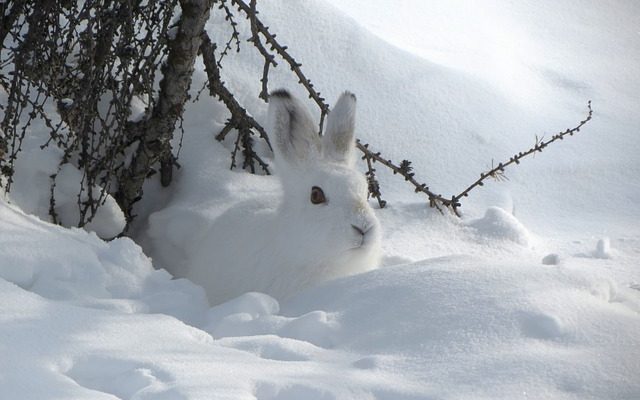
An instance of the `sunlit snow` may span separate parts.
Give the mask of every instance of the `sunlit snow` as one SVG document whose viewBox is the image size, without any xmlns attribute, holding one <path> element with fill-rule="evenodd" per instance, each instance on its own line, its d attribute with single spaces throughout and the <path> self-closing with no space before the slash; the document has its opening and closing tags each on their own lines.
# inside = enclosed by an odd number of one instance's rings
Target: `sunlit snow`
<svg viewBox="0 0 640 400">
<path fill-rule="evenodd" d="M 184 142 L 173 184 L 167 189 L 150 179 L 130 238 L 105 241 L 124 224 L 113 198 L 89 232 L 48 223 L 48 177 L 59 153 L 38 153 L 48 134 L 43 125 L 34 125 L 19 164 L 15 190 L 0 201 L 0 399 L 640 399 L 640 179 L 640 101 L 640 7 L 633 1 L 583 3 L 571 0 L 531 2 L 484 1 L 274 0 L 258 2 L 259 15 L 289 49 L 324 97 L 331 101 L 346 89 L 358 95 L 356 135 L 392 160 L 411 159 L 417 179 L 445 196 L 460 192 L 494 161 L 504 160 L 534 144 L 535 136 L 550 135 L 574 126 L 585 117 L 587 100 L 593 100 L 594 118 L 580 133 L 552 146 L 507 172 L 508 182 L 488 182 L 464 199 L 462 219 L 433 210 L 404 180 L 378 167 L 383 197 L 390 203 L 384 210 L 371 202 L 384 230 L 382 267 L 373 271 L 314 285 L 283 301 L 253 291 L 212 307 L 199 283 L 173 278 L 166 270 L 188 269 L 195 253 L 216 258 L 216 243 L 203 243 L 204 234 L 224 212 L 237 203 L 256 198 L 277 201 L 282 191 L 276 178 L 228 170 L 230 144 L 213 140 L 228 116 L 222 104 L 205 97 L 186 108 Z M 260 55 L 244 41 L 241 53 L 224 59 L 223 79 L 257 120 L 265 124 L 267 107 L 258 97 L 262 67 Z M 271 72 L 270 89 L 285 87 L 301 98 L 307 96 L 283 62 Z M 73 169 L 60 181 L 60 206 L 73 205 Z M 228 37 L 223 13 L 214 12 L 207 28 L 213 37 Z M 193 86 L 197 91 L 205 78 L 198 63 Z"/>
</svg>

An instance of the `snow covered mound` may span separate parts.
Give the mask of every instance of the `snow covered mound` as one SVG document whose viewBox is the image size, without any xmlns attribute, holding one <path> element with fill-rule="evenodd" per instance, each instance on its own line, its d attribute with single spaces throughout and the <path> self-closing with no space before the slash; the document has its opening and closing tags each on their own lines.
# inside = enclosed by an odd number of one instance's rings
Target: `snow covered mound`
<svg viewBox="0 0 640 400">
<path fill-rule="evenodd" d="M 202 289 L 184 280 L 171 280 L 166 272 L 152 269 L 148 258 L 128 238 L 105 243 L 92 234 L 53 226 L 0 202 L 0 249 L 0 333 L 2 398 L 147 399 L 320 399 L 517 398 L 592 399 L 603 398 L 637 398 L 640 393 L 636 372 L 640 366 L 640 292 L 614 284 L 603 272 L 570 266 L 546 267 L 536 262 L 498 262 L 470 256 L 443 257 L 383 269 L 334 281 L 309 290 L 282 304 L 265 294 L 249 293 L 208 310 Z"/>
<path fill-rule="evenodd" d="M 481 235 L 485 237 L 490 237 L 513 241 L 523 246 L 528 246 L 530 243 L 530 235 L 526 228 L 511 214 L 498 207 L 491 207 L 486 210 L 484 217 L 467 222 L 467 225 L 475 229 Z"/>
<path fill-rule="evenodd" d="M 347 278 L 309 291 L 282 308 L 284 315 L 296 315 L 320 308 L 333 317 L 333 332 L 330 337 L 341 346 L 366 354 L 374 348 L 377 354 L 367 358 L 366 364 L 375 369 L 397 368 L 405 370 L 405 375 L 425 384 L 424 396 L 462 398 L 633 398 L 640 395 L 640 383 L 635 372 L 640 365 L 640 339 L 636 333 L 640 326 L 640 293 L 612 286 L 610 280 L 600 275 L 588 276 L 573 268 L 544 268 L 530 263 L 498 262 L 469 257 L 444 257 L 402 266 L 390 267 L 352 278 Z"/>
<path fill-rule="evenodd" d="M 9 197 L 27 213 L 36 215 L 45 220 L 50 220 L 50 187 L 52 183 L 51 176 L 57 172 L 55 191 L 55 205 L 54 209 L 61 224 L 65 226 L 78 226 L 80 218 L 80 211 L 77 202 L 83 179 L 81 171 L 71 164 L 65 164 L 58 171 L 58 165 L 62 157 L 62 151 L 52 146 L 41 150 L 41 145 L 47 141 L 48 132 L 47 128 L 41 127 L 27 137 L 23 145 L 23 149 L 16 161 L 16 172 Z M 107 194 L 105 202 L 98 210 L 94 219 L 84 226 L 86 230 L 95 232 L 99 236 L 103 238 L 112 238 L 121 233 L 125 226 L 125 218 L 123 213 L 112 196 Z M 94 198 L 99 198 L 100 188 L 93 186 Z M 88 188 L 84 187 L 85 195 Z"/>
<path fill-rule="evenodd" d="M 0 261 L 0 278 L 12 283 L 23 289 L 52 300 L 80 306 L 127 313 L 144 312 L 166 313 L 194 324 L 207 304 L 203 290 L 187 280 L 174 280 L 166 271 L 154 269 L 149 258 L 143 254 L 139 246 L 127 238 L 117 239 L 107 243 L 93 234 L 80 229 L 66 229 L 39 220 L 0 200 L 0 220 L 3 228 L 0 232 L 0 247 L 2 254 Z"/>
</svg>

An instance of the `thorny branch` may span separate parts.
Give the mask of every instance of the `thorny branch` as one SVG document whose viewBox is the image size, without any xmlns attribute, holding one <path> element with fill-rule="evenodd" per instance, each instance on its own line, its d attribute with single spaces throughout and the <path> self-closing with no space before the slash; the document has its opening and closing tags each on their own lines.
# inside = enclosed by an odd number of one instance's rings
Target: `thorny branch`
<svg viewBox="0 0 640 400">
<path fill-rule="evenodd" d="M 250 22 L 250 41 L 264 59 L 259 98 L 267 101 L 269 69 L 278 65 L 276 58 L 284 60 L 320 110 L 319 135 L 330 107 L 302 71 L 301 67 L 258 17 L 255 0 L 170 0 L 163 2 L 120 2 L 112 0 L 87 0 L 83 2 L 14 0 L 0 3 L 0 88 L 9 95 L 0 107 L 0 184 L 6 192 L 11 188 L 16 160 L 26 134 L 37 119 L 49 129 L 49 139 L 42 147 L 56 145 L 63 153 L 57 171 L 51 175 L 50 212 L 53 222 L 59 222 L 55 204 L 56 177 L 66 163 L 73 163 L 82 173 L 77 201 L 81 227 L 90 221 L 109 194 L 113 194 L 130 222 L 132 218 L 132 205 L 142 197 L 142 182 L 156 172 L 159 163 L 162 185 L 170 184 L 172 167 L 177 163 L 170 144 L 174 129 L 181 129 L 184 107 L 197 53 L 202 55 L 208 79 L 207 86 L 211 95 L 219 98 L 230 112 L 230 117 L 215 138 L 221 141 L 233 130 L 237 131 L 231 156 L 231 168 L 239 164 L 238 157 L 244 157 L 241 167 L 255 173 L 261 170 L 269 174 L 268 166 L 254 150 L 256 135 L 271 147 L 266 132 L 240 104 L 221 79 L 221 61 L 231 50 L 240 50 L 240 32 L 233 12 L 235 7 Z M 448 198 L 436 193 L 416 178 L 410 161 L 393 162 L 359 141 L 357 145 L 367 166 L 366 176 L 370 195 L 376 199 L 381 208 L 385 207 L 374 165 L 379 163 L 412 184 L 416 192 L 426 194 L 430 205 L 442 212 L 446 209 L 459 216 L 460 201 L 489 178 L 503 180 L 505 169 L 568 135 L 574 135 L 593 117 L 590 101 L 588 116 L 574 128 L 556 134 L 547 140 L 536 137 L 534 147 L 492 167 L 459 194 Z M 204 30 L 209 10 L 215 4 L 224 14 L 224 20 L 231 26 L 231 35 L 216 60 L 216 46 Z M 147 109 L 132 120 L 133 102 L 142 103 Z M 183 9 L 180 18 L 172 22 L 177 4 Z M 162 70 L 162 79 L 158 88 L 156 76 Z"/>
<path fill-rule="evenodd" d="M 394 174 L 398 174 L 402 176 L 409 182 L 415 186 L 415 193 L 422 192 L 428 196 L 431 207 L 434 207 L 441 211 L 440 203 L 446 207 L 449 207 L 449 200 L 444 199 L 441 195 L 437 195 L 431 191 L 427 185 L 419 183 L 414 177 L 415 174 L 412 172 L 411 162 L 407 160 L 403 160 L 399 166 L 395 165 L 391 160 L 384 159 L 379 152 L 374 152 L 369 149 L 369 144 L 362 144 L 358 139 L 356 145 L 359 150 L 363 152 L 362 159 L 366 160 L 368 169 L 366 173 L 369 183 L 369 189 L 371 196 L 377 199 L 380 206 L 383 209 L 387 202 L 381 199 L 381 194 L 378 188 L 372 192 L 371 181 L 377 185 L 377 181 L 375 175 L 375 170 L 371 164 L 377 162 L 387 167 L 392 170 Z"/>
<path fill-rule="evenodd" d="M 208 85 L 211 96 L 218 97 L 225 105 L 231 114 L 225 126 L 215 138 L 219 141 L 224 140 L 227 134 L 233 129 L 238 129 L 238 136 L 235 142 L 234 149 L 232 155 L 231 170 L 236 166 L 236 155 L 241 145 L 244 158 L 243 169 L 249 169 L 252 173 L 256 173 L 254 161 L 258 163 L 261 168 L 266 174 L 270 174 L 268 166 L 253 149 L 253 141 L 251 136 L 254 132 L 258 132 L 259 137 L 265 140 L 271 149 L 271 145 L 265 130 L 248 113 L 237 101 L 233 95 L 226 87 L 221 79 L 220 70 L 215 60 L 215 45 L 210 39 L 207 33 L 203 30 L 200 50 L 208 77 Z"/>
<path fill-rule="evenodd" d="M 362 157 L 366 162 L 368 170 L 365 174 L 367 180 L 368 188 L 368 192 L 370 196 L 375 198 L 379 204 L 380 208 L 384 208 L 387 203 L 382 197 L 380 190 L 380 186 L 375 173 L 376 170 L 373 166 L 373 162 L 375 162 L 374 156 L 379 156 L 380 153 L 373 154 L 368 151 L 368 144 L 364 145 L 363 146 L 360 142 L 358 138 L 356 141 L 357 148 L 364 152 L 364 156 Z"/>
<path fill-rule="evenodd" d="M 13 164 L 20 150 L 26 131 L 37 118 L 49 129 L 49 139 L 42 147 L 54 145 L 63 151 L 57 171 L 51 174 L 50 213 L 53 221 L 57 222 L 55 195 L 56 178 L 64 164 L 73 163 L 82 174 L 78 187 L 77 203 L 79 217 L 78 226 L 82 226 L 91 220 L 115 184 L 115 178 L 123 167 L 124 152 L 134 139 L 129 135 L 126 122 L 131 114 L 131 102 L 134 97 L 145 97 L 154 92 L 153 84 L 163 52 L 165 32 L 175 7 L 175 0 L 168 1 L 162 4 L 145 5 L 107 0 L 102 1 L 70 2 L 16 0 L 1 3 L 2 27 L 0 34 L 2 38 L 0 84 L 10 94 L 2 106 L 3 117 L 0 125 L 5 144 L 0 162 L 2 174 L 6 180 L 5 190 L 9 192 L 13 176 Z"/>
<path fill-rule="evenodd" d="M 382 157 L 380 152 L 371 151 L 369 144 L 363 144 L 357 139 L 357 147 L 363 154 L 361 158 L 366 161 L 367 169 L 366 175 L 370 196 L 376 199 L 380 207 L 384 208 L 387 203 L 383 199 L 375 172 L 374 164 L 378 162 L 391 170 L 395 174 L 403 176 L 405 180 L 413 185 L 416 193 L 423 193 L 428 197 L 429 205 L 439 210 L 448 209 L 456 215 L 460 216 L 461 199 L 468 196 L 469 192 L 479 186 L 483 186 L 486 179 L 491 178 L 498 180 L 507 179 L 504 175 L 504 169 L 513 164 L 518 164 L 522 158 L 541 151 L 548 145 L 557 140 L 562 140 L 564 136 L 574 134 L 593 117 L 590 100 L 588 106 L 589 112 L 587 118 L 576 127 L 554 135 L 551 139 L 545 142 L 536 137 L 535 146 L 527 151 L 516 154 L 507 161 L 494 166 L 488 171 L 481 174 L 480 178 L 465 189 L 459 194 L 447 198 L 435 193 L 424 183 L 420 183 L 416 178 L 410 160 L 403 160 L 398 166 L 389 160 Z M 300 69 L 301 64 L 297 63 L 289 53 L 287 47 L 279 44 L 275 39 L 276 35 L 269 32 L 268 28 L 257 18 L 256 0 L 250 0 L 249 4 L 242 0 L 230 0 L 250 19 L 252 36 L 249 40 L 254 44 L 264 59 L 263 75 L 261 79 L 262 87 L 260 97 L 267 101 L 267 84 L 269 68 L 277 65 L 273 56 L 263 46 L 259 36 L 263 36 L 266 42 L 280 57 L 286 61 L 298 78 L 300 83 L 306 88 L 310 98 L 314 100 L 320 109 L 320 132 L 321 134 L 324 120 L 329 111 L 329 107 L 324 98 L 315 90 L 313 85 Z M 235 126 L 229 123 L 217 136 L 222 138 Z M 239 138 L 232 156 L 232 166 L 235 165 L 235 154 L 238 149 Z M 237 114 L 242 117 L 242 113 Z"/>
<path fill-rule="evenodd" d="M 217 62 L 218 67 L 221 68 L 221 63 L 223 59 L 228 53 L 232 49 L 232 45 L 235 41 L 236 48 L 236 52 L 240 52 L 240 43 L 239 32 L 237 28 L 238 23 L 235 21 L 234 16 L 229 7 L 226 0 L 219 0 L 220 6 L 219 4 L 218 8 L 225 11 L 225 21 L 228 22 L 232 29 L 232 33 L 229 39 L 225 45 L 223 49 Z"/>
<path fill-rule="evenodd" d="M 306 88 L 310 98 L 314 100 L 320 109 L 321 113 L 319 128 L 320 134 L 323 130 L 324 120 L 329 110 L 324 98 L 315 90 L 314 86 L 304 74 L 300 68 L 303 65 L 299 63 L 287 52 L 287 47 L 280 44 L 276 39 L 276 34 L 272 34 L 268 29 L 257 17 L 257 12 L 255 9 L 255 0 L 252 0 L 251 6 L 241 0 L 230 0 L 237 6 L 239 10 L 244 12 L 251 21 L 253 34 L 251 39 L 265 58 L 265 66 L 263 70 L 262 90 L 261 97 L 266 100 L 265 94 L 266 88 L 266 77 L 270 64 L 276 66 L 275 61 L 270 59 L 274 56 L 269 56 L 264 47 L 256 43 L 260 42 L 256 33 L 261 34 L 273 52 L 274 51 L 289 65 L 291 69 L 298 78 L 300 84 Z"/>
<path fill-rule="evenodd" d="M 497 180 L 505 179 L 504 172 L 507 167 L 513 164 L 519 164 L 522 158 L 540 152 L 549 145 L 558 140 L 562 140 L 567 135 L 572 136 L 579 131 L 588 122 L 592 119 L 593 111 L 591 105 L 591 101 L 588 101 L 588 116 L 575 127 L 553 135 L 551 139 L 544 141 L 536 136 L 535 145 L 528 150 L 514 155 L 508 161 L 499 163 L 495 168 L 492 161 L 492 168 L 485 172 L 481 173 L 480 178 L 474 182 L 458 194 L 450 198 L 446 198 L 439 194 L 432 192 L 426 184 L 421 184 L 415 179 L 412 171 L 411 162 L 407 160 L 403 160 L 399 166 L 388 160 L 381 157 L 379 152 L 374 153 L 369 149 L 369 145 L 357 141 L 357 146 L 364 154 L 362 158 L 366 160 L 368 168 L 367 178 L 375 176 L 371 161 L 380 163 L 392 170 L 394 174 L 400 174 L 415 187 L 415 193 L 423 192 L 428 197 L 430 206 L 437 208 L 441 213 L 443 207 L 449 209 L 457 216 L 461 216 L 459 209 L 461 206 L 460 200 L 464 197 L 468 197 L 470 191 L 479 186 L 483 186 L 486 179 L 491 178 Z M 377 199 L 382 209 L 386 203 L 380 199 L 380 190 L 372 191 L 370 185 L 370 192 L 373 197 Z"/>
<path fill-rule="evenodd" d="M 250 3 L 251 13 L 248 15 L 251 22 L 251 29 L 252 35 L 250 39 L 249 39 L 259 51 L 264 58 L 263 73 L 261 80 L 262 88 L 259 97 L 265 101 L 268 101 L 268 96 L 269 96 L 267 84 L 268 84 L 268 79 L 269 69 L 272 64 L 275 68 L 277 64 L 274 56 L 269 53 L 264 47 L 260 39 L 257 24 L 258 20 L 257 19 L 256 0 L 251 0 Z"/>
<path fill-rule="evenodd" d="M 459 201 L 463 197 L 467 197 L 469 192 L 476 187 L 484 185 L 484 181 L 488 178 L 492 178 L 498 180 L 504 175 L 505 168 L 513 164 L 519 164 L 521 159 L 532 154 L 543 151 L 550 144 L 558 140 L 563 140 L 566 135 L 572 136 L 580 131 L 581 128 L 592 119 L 593 112 L 590 99 L 587 104 L 588 110 L 587 117 L 576 126 L 553 135 L 550 140 L 544 141 L 536 136 L 535 145 L 531 148 L 524 152 L 520 152 L 511 157 L 506 162 L 502 162 L 488 171 L 481 173 L 480 178 L 465 189 L 459 194 L 452 197 L 450 206 L 455 213 L 459 215 L 457 210 L 460 205 Z"/>
</svg>

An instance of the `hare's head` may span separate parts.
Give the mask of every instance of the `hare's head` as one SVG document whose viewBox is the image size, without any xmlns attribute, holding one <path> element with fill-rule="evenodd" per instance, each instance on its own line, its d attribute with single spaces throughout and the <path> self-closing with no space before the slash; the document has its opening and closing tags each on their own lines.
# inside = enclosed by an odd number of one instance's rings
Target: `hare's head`
<svg viewBox="0 0 640 400">
<path fill-rule="evenodd" d="M 381 233 L 379 223 L 367 200 L 367 184 L 363 174 L 355 169 L 355 140 L 354 136 L 356 99 L 352 93 L 343 93 L 329 114 L 324 136 L 320 137 L 315 129 L 315 125 L 306 107 L 298 100 L 282 89 L 272 93 L 269 100 L 270 132 L 274 148 L 277 171 L 283 184 L 284 198 L 281 209 L 286 215 L 287 223 L 292 223 L 301 239 L 308 238 L 311 243 L 299 249 L 317 257 L 344 258 L 345 262 L 364 262 L 373 263 L 370 268 L 375 267 L 379 253 Z"/>
</svg>

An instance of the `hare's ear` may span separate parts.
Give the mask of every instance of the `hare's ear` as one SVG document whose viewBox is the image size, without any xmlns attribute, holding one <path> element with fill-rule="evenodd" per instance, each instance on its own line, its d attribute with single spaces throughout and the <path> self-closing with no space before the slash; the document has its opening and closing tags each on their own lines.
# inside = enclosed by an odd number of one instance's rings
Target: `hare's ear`
<svg viewBox="0 0 640 400">
<path fill-rule="evenodd" d="M 355 143 L 354 138 L 355 122 L 356 100 L 355 95 L 349 92 L 344 92 L 340 97 L 334 107 L 329 113 L 326 130 L 323 140 L 323 146 L 325 158 L 350 165 L 354 164 L 354 153 Z"/>
<path fill-rule="evenodd" d="M 303 163 L 310 159 L 319 157 L 321 150 L 321 144 L 319 136 L 315 131 L 313 121 L 307 109 L 301 102 L 291 95 L 286 90 L 280 89 L 271 93 L 269 97 L 269 108 L 268 112 L 271 138 L 273 143 L 277 163 L 284 162 L 295 165 Z"/>
</svg>

